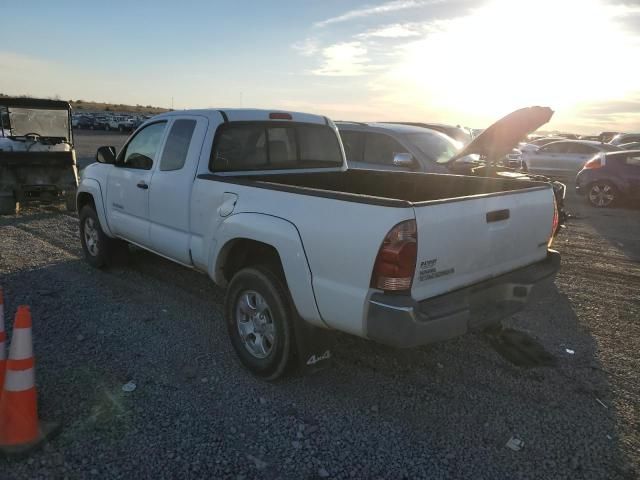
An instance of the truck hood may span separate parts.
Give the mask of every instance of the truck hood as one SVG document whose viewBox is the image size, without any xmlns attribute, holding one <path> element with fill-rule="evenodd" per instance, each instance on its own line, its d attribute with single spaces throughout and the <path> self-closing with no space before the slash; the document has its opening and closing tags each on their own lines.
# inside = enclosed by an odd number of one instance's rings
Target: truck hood
<svg viewBox="0 0 640 480">
<path fill-rule="evenodd" d="M 550 120 L 554 112 L 550 107 L 533 106 L 517 110 L 501 118 L 486 129 L 459 152 L 448 161 L 450 163 L 469 155 L 476 154 L 486 157 L 491 162 L 495 162 L 511 152 L 525 136 L 536 130 Z"/>
</svg>

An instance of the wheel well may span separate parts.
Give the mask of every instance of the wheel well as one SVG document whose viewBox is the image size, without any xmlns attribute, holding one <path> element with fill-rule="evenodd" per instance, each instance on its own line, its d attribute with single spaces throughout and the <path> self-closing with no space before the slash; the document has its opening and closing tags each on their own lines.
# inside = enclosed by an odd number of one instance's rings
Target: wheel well
<svg viewBox="0 0 640 480">
<path fill-rule="evenodd" d="M 274 273 L 281 275 L 284 279 L 284 273 L 280 257 L 276 249 L 271 245 L 261 242 L 249 239 L 236 239 L 225 245 L 220 253 L 222 261 L 220 267 L 224 279 L 228 283 L 240 269 L 253 265 L 266 265 L 273 269 Z"/>
<path fill-rule="evenodd" d="M 91 194 L 89 193 L 83 192 L 78 195 L 77 200 L 77 207 L 78 213 L 85 205 L 89 205 L 91 206 L 95 209 L 95 202 Z"/>
</svg>

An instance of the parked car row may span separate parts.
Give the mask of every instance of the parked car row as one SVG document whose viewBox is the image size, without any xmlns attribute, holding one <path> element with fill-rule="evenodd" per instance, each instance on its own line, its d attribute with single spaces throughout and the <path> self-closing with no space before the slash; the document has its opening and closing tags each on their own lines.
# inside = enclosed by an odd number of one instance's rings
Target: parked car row
<svg viewBox="0 0 640 480">
<path fill-rule="evenodd" d="M 151 116 L 145 115 L 140 115 L 136 116 L 130 115 L 114 115 L 100 114 L 84 113 L 82 114 L 76 114 L 72 115 L 72 127 L 75 129 L 98 130 L 129 132 L 134 130 Z"/>
<path fill-rule="evenodd" d="M 589 140 L 570 140 L 558 137 L 549 137 L 534 140 L 519 146 L 522 152 L 521 169 L 528 172 L 547 175 L 554 178 L 575 179 L 575 190 L 584 196 L 591 205 L 599 208 L 612 206 L 622 201 L 632 201 L 640 199 L 640 133 L 626 133 L 604 132 L 595 138 L 608 138 L 608 142 Z"/>
</svg>

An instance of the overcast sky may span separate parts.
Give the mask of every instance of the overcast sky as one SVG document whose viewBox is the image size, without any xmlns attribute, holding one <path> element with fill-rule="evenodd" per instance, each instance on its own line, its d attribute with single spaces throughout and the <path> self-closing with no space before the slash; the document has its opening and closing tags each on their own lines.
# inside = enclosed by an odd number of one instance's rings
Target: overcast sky
<svg viewBox="0 0 640 480">
<path fill-rule="evenodd" d="M 278 108 L 322 113 L 335 119 L 441 121 L 481 127 L 514 109 L 535 104 L 551 106 L 556 112 L 550 127 L 585 132 L 608 130 L 640 131 L 640 2 L 601 0 L 368 0 L 116 1 L 0 1 L 0 93 L 162 106 L 179 108 L 238 107 Z"/>
</svg>

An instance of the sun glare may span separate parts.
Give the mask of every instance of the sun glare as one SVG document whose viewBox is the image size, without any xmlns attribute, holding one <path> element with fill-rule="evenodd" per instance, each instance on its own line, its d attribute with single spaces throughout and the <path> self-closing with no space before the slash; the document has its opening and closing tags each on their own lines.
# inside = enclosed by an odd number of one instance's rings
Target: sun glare
<svg viewBox="0 0 640 480">
<path fill-rule="evenodd" d="M 433 24 L 430 33 L 420 40 L 403 47 L 401 65 L 388 76 L 394 83 L 404 85 L 403 95 L 411 97 L 419 104 L 440 107 L 467 113 L 474 112 L 480 117 L 491 118 L 519 107 L 534 104 L 548 105 L 555 109 L 572 110 L 582 103 L 623 97 L 637 86 L 638 71 L 637 62 L 638 46 L 616 23 L 622 12 L 595 0 L 570 0 L 512 1 L 500 0 L 488 4 L 465 17 Z"/>
</svg>

